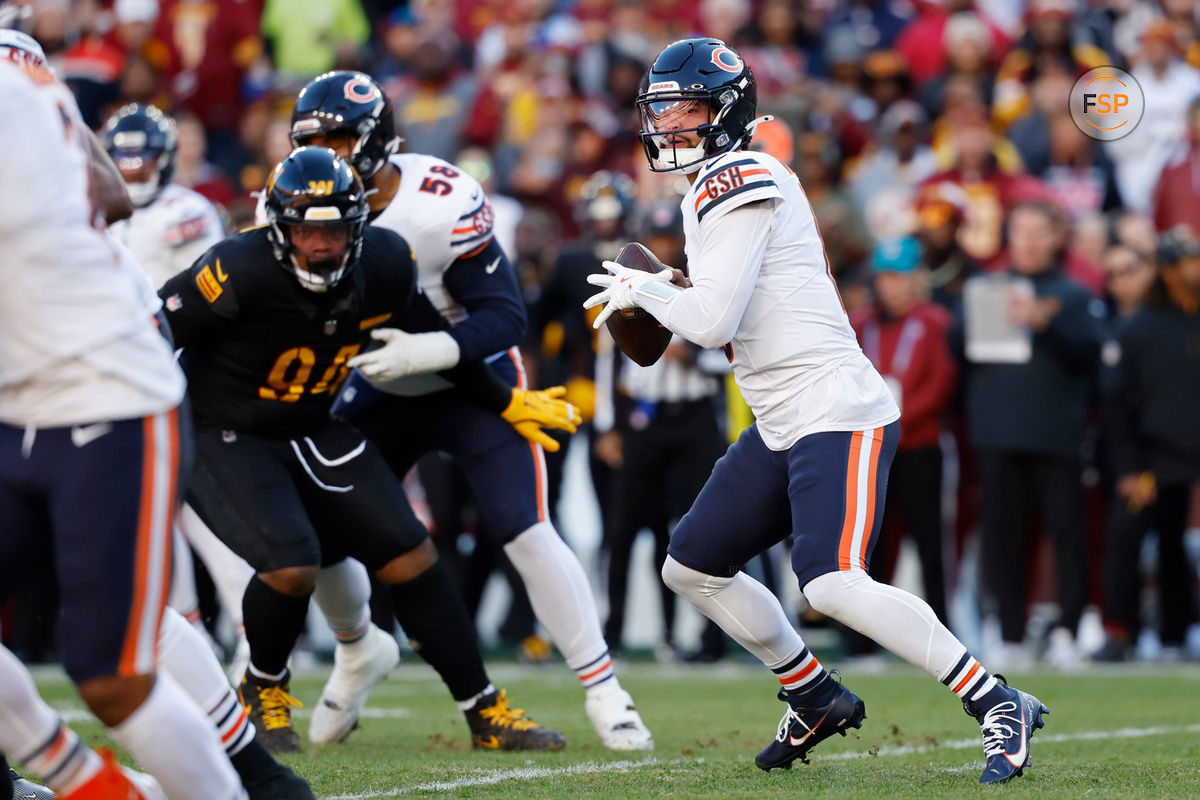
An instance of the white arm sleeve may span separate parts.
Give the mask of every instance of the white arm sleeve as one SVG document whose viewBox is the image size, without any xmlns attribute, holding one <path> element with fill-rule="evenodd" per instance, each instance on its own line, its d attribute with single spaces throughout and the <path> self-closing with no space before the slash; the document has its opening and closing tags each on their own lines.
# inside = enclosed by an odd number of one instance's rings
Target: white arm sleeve
<svg viewBox="0 0 1200 800">
<path fill-rule="evenodd" d="M 700 254 L 699 260 L 690 265 L 692 288 L 664 293 L 662 283 L 647 284 L 636 291 L 637 304 L 656 318 L 668 329 L 705 348 L 721 347 L 733 339 L 753 290 L 766 248 L 774 214 L 774 200 L 752 203 L 732 210 L 715 220 L 702 231 L 695 252 Z"/>
</svg>

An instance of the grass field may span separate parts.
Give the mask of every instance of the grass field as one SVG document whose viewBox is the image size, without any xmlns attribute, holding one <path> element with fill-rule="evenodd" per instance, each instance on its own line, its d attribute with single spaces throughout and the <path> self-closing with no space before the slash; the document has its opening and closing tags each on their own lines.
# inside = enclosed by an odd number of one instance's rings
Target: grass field
<svg viewBox="0 0 1200 800">
<path fill-rule="evenodd" d="M 774 733 L 783 706 L 773 698 L 772 680 L 761 668 L 734 664 L 711 667 L 668 667 L 637 663 L 626 666 L 621 675 L 657 741 L 654 753 L 618 754 L 601 748 L 584 714 L 582 689 L 562 664 L 532 668 L 500 663 L 491 668 L 492 678 L 538 721 L 561 729 L 569 745 L 562 753 L 516 754 L 471 751 L 464 719 L 430 669 L 408 661 L 375 690 L 360 729 L 345 743 L 286 759 L 311 782 L 319 797 L 349 800 L 406 796 L 482 798 L 758 798 L 762 797 L 943 798 L 1001 794 L 1049 798 L 1200 798 L 1200 665 L 1093 670 L 1073 677 L 1053 674 L 1013 675 L 1013 683 L 1041 698 L 1053 712 L 1033 742 L 1034 764 L 1023 777 L 1001 787 L 979 787 L 977 778 L 983 762 L 978 726 L 941 684 L 901 664 L 879 675 L 845 675 L 846 684 L 866 700 L 868 718 L 858 735 L 824 741 L 813 753 L 811 764 L 766 774 L 754 768 L 753 757 Z M 102 730 L 83 710 L 71 687 L 55 673 L 39 674 L 43 694 L 90 743 L 105 743 Z M 308 704 L 316 700 L 324 675 L 315 673 L 293 680 L 293 693 Z M 298 711 L 298 726 L 304 734 L 308 709 Z"/>
</svg>

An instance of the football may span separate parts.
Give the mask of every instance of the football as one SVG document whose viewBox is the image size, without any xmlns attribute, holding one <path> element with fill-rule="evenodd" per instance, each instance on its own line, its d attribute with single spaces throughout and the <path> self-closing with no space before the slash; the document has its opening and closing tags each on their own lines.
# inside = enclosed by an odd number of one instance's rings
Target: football
<svg viewBox="0 0 1200 800">
<path fill-rule="evenodd" d="M 642 366 L 650 366 L 662 356 L 671 340 L 672 334 L 654 316 L 637 307 L 616 311 L 606 322 L 608 329 L 619 348 L 636 363 Z M 666 268 L 650 250 L 640 243 L 634 242 L 624 246 L 614 260 L 627 268 L 654 273 Z"/>
</svg>

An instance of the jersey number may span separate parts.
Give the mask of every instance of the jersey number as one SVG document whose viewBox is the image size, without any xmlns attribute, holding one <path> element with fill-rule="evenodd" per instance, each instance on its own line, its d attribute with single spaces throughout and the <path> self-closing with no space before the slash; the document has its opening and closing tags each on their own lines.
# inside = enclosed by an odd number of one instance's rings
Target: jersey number
<svg viewBox="0 0 1200 800">
<path fill-rule="evenodd" d="M 316 355 L 310 347 L 294 347 L 283 352 L 276 360 L 266 379 L 266 385 L 259 388 L 259 398 L 287 402 L 297 402 L 307 392 L 312 395 L 335 392 L 350 370 L 345 363 L 359 352 L 362 344 L 353 344 L 342 347 L 318 380 L 312 386 L 306 386 L 312 374 L 316 361 Z"/>
<path fill-rule="evenodd" d="M 441 196 L 447 195 L 453 190 L 453 186 L 446 180 L 435 178 L 427 177 L 422 180 L 418 191 L 432 193 Z M 429 172 L 435 174 L 443 175 L 449 178 L 456 178 L 460 174 L 458 171 L 446 166 L 440 165 L 436 165 L 430 168 Z"/>
</svg>

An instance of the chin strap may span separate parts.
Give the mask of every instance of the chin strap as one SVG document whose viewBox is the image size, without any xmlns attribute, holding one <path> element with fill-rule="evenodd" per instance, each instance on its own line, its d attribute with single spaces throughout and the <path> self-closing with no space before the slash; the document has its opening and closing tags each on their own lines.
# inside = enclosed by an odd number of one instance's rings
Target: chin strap
<svg viewBox="0 0 1200 800">
<path fill-rule="evenodd" d="M 749 122 L 746 127 L 746 134 L 747 138 L 752 137 L 755 132 L 758 125 L 775 119 L 774 115 L 763 115 Z"/>
</svg>

